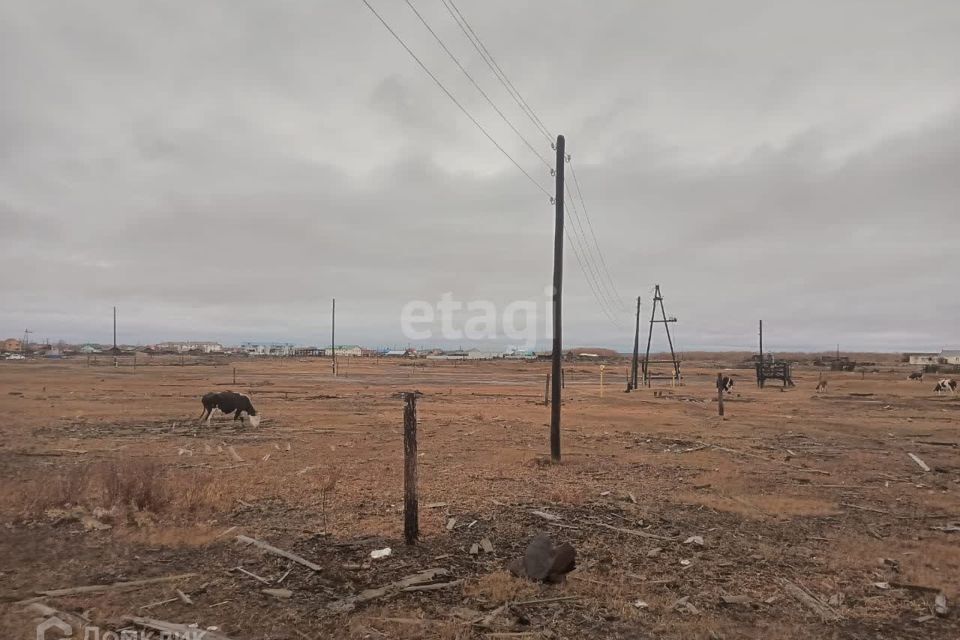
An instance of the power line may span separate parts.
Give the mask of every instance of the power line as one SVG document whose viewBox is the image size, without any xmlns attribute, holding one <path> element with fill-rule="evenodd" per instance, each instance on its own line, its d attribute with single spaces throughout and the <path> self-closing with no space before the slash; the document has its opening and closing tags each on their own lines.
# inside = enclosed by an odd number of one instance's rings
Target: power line
<svg viewBox="0 0 960 640">
<path fill-rule="evenodd" d="M 599 245 L 583 198 L 580 184 L 571 158 L 569 162 L 573 178 L 580 201 L 590 232 L 595 247 L 600 258 L 604 273 L 618 304 L 627 311 L 629 310 L 616 288 Z"/>
<path fill-rule="evenodd" d="M 564 231 L 576 258 L 581 270 L 586 276 L 587 272 L 576 245 L 568 230 L 565 225 Z M 605 306 L 601 302 L 600 308 L 607 317 L 617 328 L 622 329 L 622 327 L 612 315 L 608 311 Z M 588 277 L 587 282 L 596 300 L 600 303 L 600 298 L 597 293 L 594 285 Z"/>
<path fill-rule="evenodd" d="M 564 227 L 576 255 L 578 252 L 583 256 L 577 255 L 578 261 L 596 300 L 607 317 L 619 328 L 623 328 L 618 321 L 614 318 L 615 312 L 607 294 L 603 291 L 597 268 L 591 261 L 592 257 L 589 252 L 589 246 L 583 236 L 582 226 L 569 187 L 567 187 L 567 196 L 565 200 L 565 211 L 569 211 L 575 224 L 568 225 Z M 577 226 L 580 226 L 581 235 L 577 237 Z M 572 236 L 569 234 L 572 228 Z"/>
<path fill-rule="evenodd" d="M 461 63 L 425 19 L 412 4 L 411 0 L 405 0 L 407 5 L 461 71 L 470 81 L 477 90 L 486 100 L 501 118 L 539 159 L 551 172 L 553 168 L 550 164 L 523 135 L 511 121 L 509 120 Z"/>
<path fill-rule="evenodd" d="M 447 10 L 484 61 L 520 108 L 548 141 L 552 142 L 554 137 L 512 83 L 492 56 L 475 31 L 460 11 L 453 0 L 442 0 Z"/>
<path fill-rule="evenodd" d="M 554 197 L 524 169 L 487 131 L 476 119 L 452 94 L 426 66 L 407 45 L 403 40 L 389 25 L 367 0 L 361 0 L 366 7 L 370 10 L 387 30 L 447 96 L 499 150 L 515 166 L 539 189 L 550 198 Z"/>
<path fill-rule="evenodd" d="M 616 306 L 610 294 L 606 289 L 600 274 L 600 267 L 595 257 L 591 252 L 589 242 L 586 237 L 580 215 L 578 211 L 571 191 L 568 184 L 566 187 L 566 192 L 565 201 L 572 216 L 573 225 L 571 225 L 575 234 L 579 228 L 579 235 L 578 240 L 587 265 L 590 271 L 602 300 L 598 301 L 605 305 L 612 313 L 616 313 Z"/>
</svg>

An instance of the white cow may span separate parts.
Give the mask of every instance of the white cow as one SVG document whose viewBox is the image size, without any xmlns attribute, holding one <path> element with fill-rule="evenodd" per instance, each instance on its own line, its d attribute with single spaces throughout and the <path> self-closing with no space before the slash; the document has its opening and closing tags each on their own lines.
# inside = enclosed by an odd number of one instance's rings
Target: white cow
<svg viewBox="0 0 960 640">
<path fill-rule="evenodd" d="M 938 395 L 942 395 L 944 393 L 949 392 L 954 395 L 956 394 L 957 386 L 957 380 L 947 378 L 939 380 L 934 390 Z"/>
</svg>

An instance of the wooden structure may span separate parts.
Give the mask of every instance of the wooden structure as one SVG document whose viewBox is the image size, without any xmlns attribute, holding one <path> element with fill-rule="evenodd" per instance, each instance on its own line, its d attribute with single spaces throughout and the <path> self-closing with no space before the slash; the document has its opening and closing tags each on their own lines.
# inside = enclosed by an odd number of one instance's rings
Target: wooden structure
<svg viewBox="0 0 960 640">
<path fill-rule="evenodd" d="M 759 341 L 760 349 L 759 358 L 756 360 L 755 365 L 758 387 L 763 389 L 767 380 L 780 380 L 783 384 L 783 388 L 795 386 L 791 374 L 791 363 L 784 361 L 779 361 L 775 360 L 772 354 L 765 355 L 763 351 L 763 323 L 760 319 L 759 326 Z"/>
<path fill-rule="evenodd" d="M 672 339 L 668 325 L 677 321 L 675 317 L 668 318 L 665 312 L 662 295 L 658 283 L 655 288 L 648 336 L 648 340 L 644 358 L 642 364 L 642 379 L 645 386 L 650 386 L 653 379 L 671 380 L 677 384 L 681 382 L 680 365 L 679 360 L 674 350 Z M 670 360 L 650 360 L 650 352 L 652 340 L 653 328 L 656 323 L 662 323 L 666 333 L 670 351 Z M 671 375 L 657 375 L 652 373 L 649 364 L 668 363 L 672 366 L 673 371 Z M 660 308 L 662 319 L 656 319 L 656 314 L 658 303 Z"/>
</svg>

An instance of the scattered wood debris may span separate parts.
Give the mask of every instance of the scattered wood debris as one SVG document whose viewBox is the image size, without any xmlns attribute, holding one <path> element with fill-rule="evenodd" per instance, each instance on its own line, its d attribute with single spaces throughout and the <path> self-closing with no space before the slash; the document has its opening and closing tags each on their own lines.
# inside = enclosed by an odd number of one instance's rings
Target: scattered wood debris
<svg viewBox="0 0 960 640">
<path fill-rule="evenodd" d="M 403 590 L 408 587 L 432 583 L 439 577 L 448 575 L 448 570 L 441 568 L 432 568 L 410 575 L 382 587 L 364 590 L 358 594 L 327 604 L 329 610 L 340 612 L 352 611 L 358 604 L 382 597 L 391 593 Z"/>
<path fill-rule="evenodd" d="M 134 616 L 126 616 L 124 620 L 143 628 L 161 632 L 163 634 L 167 634 L 173 637 L 184 638 L 202 637 L 206 640 L 231 640 L 229 637 L 214 630 L 203 630 L 183 624 L 173 623 L 165 621 Z"/>
<path fill-rule="evenodd" d="M 947 604 L 946 596 L 944 592 L 940 592 L 935 598 L 934 605 L 934 610 L 937 615 L 943 617 L 949 615 L 949 608 Z"/>
<path fill-rule="evenodd" d="M 261 541 L 249 537 L 244 535 L 237 535 L 236 540 L 245 544 L 251 544 L 270 553 L 286 558 L 302 565 L 314 571 L 320 571 L 322 568 L 318 565 L 307 560 L 300 556 L 283 550 Z"/>
<path fill-rule="evenodd" d="M 841 620 L 842 616 L 836 611 L 801 586 L 792 582 L 785 578 L 781 578 L 779 581 L 784 590 L 793 598 L 819 616 L 822 622 L 833 622 Z"/>
<path fill-rule="evenodd" d="M 618 527 L 604 523 L 598 521 L 597 525 L 617 532 L 635 536 L 664 541 L 676 541 L 677 538 L 670 537 L 653 534 L 642 530 Z"/>
<path fill-rule="evenodd" d="M 535 510 L 531 511 L 531 515 L 532 514 L 545 519 L 549 521 L 558 521 L 562 519 L 562 517 L 558 515 L 543 511 L 539 510 Z"/>
<path fill-rule="evenodd" d="M 920 457 L 913 453 L 908 453 L 908 456 L 925 472 L 930 472 L 931 469 Z"/>
<path fill-rule="evenodd" d="M 108 591 L 116 591 L 139 588 L 145 586 L 166 582 L 176 581 L 196 577 L 198 573 L 188 573 L 169 576 L 108 584 L 71 587 L 37 592 L 39 597 L 21 601 L 21 605 L 40 600 L 46 597 L 58 597 L 90 593 L 96 593 Z"/>
</svg>

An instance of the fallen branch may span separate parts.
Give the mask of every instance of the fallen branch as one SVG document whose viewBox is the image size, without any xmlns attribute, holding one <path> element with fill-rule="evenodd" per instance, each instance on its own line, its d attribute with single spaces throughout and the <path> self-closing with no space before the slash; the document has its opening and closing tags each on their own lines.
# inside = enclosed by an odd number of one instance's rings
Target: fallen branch
<svg viewBox="0 0 960 640">
<path fill-rule="evenodd" d="M 270 580 L 257 575 L 253 573 L 238 566 L 233 569 L 233 571 L 238 571 L 261 582 L 262 583 L 267 585 L 271 584 Z"/>
<path fill-rule="evenodd" d="M 512 602 L 510 606 L 521 606 L 566 601 L 579 600 L 580 596 L 573 595 L 575 596 L 565 596 L 546 598 L 529 600 L 516 602 Z"/>
<path fill-rule="evenodd" d="M 180 599 L 177 597 L 173 598 L 167 599 L 141 606 L 140 609 L 149 609 L 166 604 L 178 601 Z"/>
<path fill-rule="evenodd" d="M 657 535 L 641 530 L 618 527 L 604 523 L 598 521 L 597 525 L 611 530 L 630 535 L 651 539 L 666 541 L 676 541 L 678 538 Z"/>
<path fill-rule="evenodd" d="M 240 542 L 247 544 L 251 544 L 270 553 L 280 556 L 300 564 L 314 571 L 320 571 L 322 568 L 318 565 L 309 561 L 302 557 L 275 547 L 267 543 L 254 539 L 244 535 L 239 535 L 235 538 Z"/>
<path fill-rule="evenodd" d="M 430 591 L 448 588 L 463 584 L 464 580 L 461 579 L 443 583 L 437 583 L 422 585 L 414 585 L 402 588 L 401 590 L 405 592 Z"/>
<path fill-rule="evenodd" d="M 840 614 L 817 598 L 801 586 L 790 581 L 782 577 L 779 582 L 786 592 L 796 600 L 818 615 L 823 622 L 834 622 L 843 618 Z"/>
<path fill-rule="evenodd" d="M 83 586 L 43 591 L 37 591 L 39 597 L 20 601 L 21 604 L 25 604 L 43 599 L 45 597 L 57 597 L 88 593 L 134 589 L 145 586 L 160 583 L 185 579 L 197 576 L 197 572 L 177 575 L 108 584 Z"/>
<path fill-rule="evenodd" d="M 842 506 L 858 510 L 882 514 L 889 515 L 892 513 L 889 511 L 880 509 L 872 507 L 862 506 L 850 503 L 841 502 L 841 507 Z"/>
<path fill-rule="evenodd" d="M 442 568 L 434 568 L 419 572 L 378 588 L 364 590 L 358 594 L 329 603 L 328 608 L 334 611 L 341 612 L 352 611 L 358 604 L 382 597 L 392 592 L 404 590 L 409 587 L 416 585 L 424 585 L 431 582 L 440 576 L 446 576 L 449 572 Z"/>
</svg>

